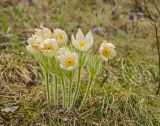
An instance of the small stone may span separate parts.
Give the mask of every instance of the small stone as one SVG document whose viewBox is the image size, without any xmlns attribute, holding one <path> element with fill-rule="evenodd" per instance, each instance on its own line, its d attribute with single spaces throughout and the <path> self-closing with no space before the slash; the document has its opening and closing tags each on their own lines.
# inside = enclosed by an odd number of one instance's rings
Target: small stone
<svg viewBox="0 0 160 126">
<path fill-rule="evenodd" d="M 1 109 L 2 112 L 6 112 L 7 113 L 12 112 L 13 113 L 19 109 L 19 106 L 9 106 L 11 107 L 7 107 L 3 109 Z"/>
</svg>

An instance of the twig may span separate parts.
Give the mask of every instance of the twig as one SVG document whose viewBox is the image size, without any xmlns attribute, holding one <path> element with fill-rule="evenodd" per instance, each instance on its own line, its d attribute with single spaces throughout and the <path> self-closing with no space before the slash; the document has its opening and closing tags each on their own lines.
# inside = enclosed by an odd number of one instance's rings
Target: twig
<svg viewBox="0 0 160 126">
<path fill-rule="evenodd" d="M 158 34 L 158 29 L 156 23 L 155 25 L 155 30 L 156 34 L 155 32 L 156 38 L 157 48 L 158 52 L 159 62 L 159 75 L 158 82 L 159 80 L 158 88 L 156 94 L 157 96 L 159 94 L 160 90 L 160 48 Z"/>
<path fill-rule="evenodd" d="M 157 23 L 157 21 L 159 17 L 156 18 L 155 16 L 155 19 L 153 18 L 147 6 L 146 0 L 144 0 L 145 10 L 146 10 L 148 19 L 153 23 L 150 23 L 154 26 L 155 32 L 156 43 L 157 47 L 158 59 L 159 64 L 158 65 L 159 70 L 158 81 L 158 87 L 156 93 L 156 95 L 158 95 L 160 91 L 160 46 L 158 33 L 158 29 L 160 25 L 160 24 Z M 155 2 L 155 0 L 151 0 L 152 3 L 155 7 L 159 14 L 160 16 L 160 10 Z"/>
<path fill-rule="evenodd" d="M 154 0 L 151 0 L 154 5 L 156 9 L 160 16 L 160 10 Z"/>
<path fill-rule="evenodd" d="M 102 81 L 102 84 L 101 82 L 100 87 L 102 87 L 107 79 L 108 79 L 108 71 L 105 69 L 104 69 L 107 75 L 106 76 Z"/>
</svg>

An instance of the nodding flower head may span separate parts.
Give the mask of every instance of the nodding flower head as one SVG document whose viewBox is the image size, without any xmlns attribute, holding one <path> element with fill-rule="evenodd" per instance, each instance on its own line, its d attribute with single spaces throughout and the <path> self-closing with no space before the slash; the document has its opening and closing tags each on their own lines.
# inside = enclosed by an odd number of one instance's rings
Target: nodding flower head
<svg viewBox="0 0 160 126">
<path fill-rule="evenodd" d="M 54 39 L 47 39 L 45 40 L 40 44 L 40 48 L 43 54 L 46 56 L 50 57 L 55 56 L 55 54 L 58 49 L 57 41 Z"/>
<path fill-rule="evenodd" d="M 102 44 L 100 46 L 99 50 L 100 56 L 103 60 L 108 61 L 106 60 L 111 59 L 115 57 L 116 55 L 115 46 L 111 43 L 106 42 L 108 41 L 103 40 Z"/>
<path fill-rule="evenodd" d="M 44 40 L 49 38 L 53 38 L 53 34 L 52 34 L 51 30 L 41 25 L 40 28 L 36 28 L 35 31 L 35 35 L 39 36 L 40 37 Z"/>
<path fill-rule="evenodd" d="M 34 35 L 31 36 L 33 37 L 28 38 L 27 43 L 29 44 L 26 48 L 28 52 L 34 55 L 35 54 L 41 53 L 40 52 L 40 48 L 39 47 L 41 43 L 43 40 L 40 36 Z"/>
<path fill-rule="evenodd" d="M 65 31 L 60 29 L 55 29 L 53 35 L 53 36 L 57 41 L 58 43 L 62 44 L 67 42 L 68 38 L 68 37 Z"/>
<path fill-rule="evenodd" d="M 39 44 L 37 43 L 32 43 L 34 44 L 30 44 L 26 46 L 27 51 L 32 54 L 35 55 L 35 54 L 39 54 L 40 52 L 39 48 Z"/>
</svg>

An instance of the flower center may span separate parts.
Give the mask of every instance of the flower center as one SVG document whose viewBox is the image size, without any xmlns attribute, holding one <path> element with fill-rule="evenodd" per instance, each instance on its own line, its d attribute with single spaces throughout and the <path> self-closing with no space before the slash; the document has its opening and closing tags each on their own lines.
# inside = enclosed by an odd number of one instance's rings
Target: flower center
<svg viewBox="0 0 160 126">
<path fill-rule="evenodd" d="M 44 50 L 54 50 L 54 48 L 52 44 L 48 44 L 44 45 Z"/>
<path fill-rule="evenodd" d="M 74 66 L 75 62 L 75 59 L 73 58 L 66 58 L 65 61 L 65 65 L 68 67 Z"/>
<path fill-rule="evenodd" d="M 56 39 L 60 41 L 60 40 L 64 39 L 63 38 L 62 34 L 58 34 L 56 37 Z"/>
<path fill-rule="evenodd" d="M 82 42 L 81 40 L 79 44 L 80 46 L 81 47 L 82 47 L 86 45 L 87 43 L 87 42 L 82 40 Z"/>
<path fill-rule="evenodd" d="M 104 55 L 102 56 L 108 57 L 110 53 L 110 52 L 109 48 L 105 47 L 103 50 L 102 54 Z"/>
</svg>

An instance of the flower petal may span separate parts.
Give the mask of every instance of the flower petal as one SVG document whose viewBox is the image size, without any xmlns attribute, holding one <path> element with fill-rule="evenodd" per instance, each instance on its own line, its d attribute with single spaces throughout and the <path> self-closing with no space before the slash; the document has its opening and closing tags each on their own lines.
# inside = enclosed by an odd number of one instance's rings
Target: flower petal
<svg viewBox="0 0 160 126">
<path fill-rule="evenodd" d="M 114 44 L 113 46 L 113 44 L 108 42 L 105 40 L 104 39 L 102 44 L 108 45 L 108 46 L 112 48 L 116 48 Z"/>
<path fill-rule="evenodd" d="M 84 35 L 81 29 L 79 28 L 77 33 L 76 36 L 76 40 L 78 40 L 79 41 L 84 39 Z"/>
<path fill-rule="evenodd" d="M 85 40 L 92 45 L 93 43 L 93 36 L 91 31 L 89 31 L 85 37 Z"/>
</svg>

